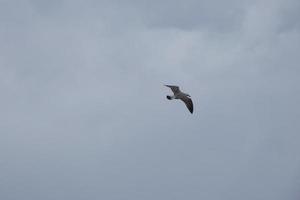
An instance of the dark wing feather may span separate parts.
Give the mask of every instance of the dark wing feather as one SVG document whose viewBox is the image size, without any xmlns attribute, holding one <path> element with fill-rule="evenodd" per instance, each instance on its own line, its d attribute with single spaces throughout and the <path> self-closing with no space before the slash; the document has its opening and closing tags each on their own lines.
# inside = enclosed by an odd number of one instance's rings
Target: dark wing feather
<svg viewBox="0 0 300 200">
<path fill-rule="evenodd" d="M 164 85 L 170 88 L 175 95 L 177 93 L 180 92 L 180 90 L 178 86 L 170 85 Z"/>
<path fill-rule="evenodd" d="M 180 98 L 185 104 L 188 109 L 192 114 L 193 112 L 193 103 L 191 99 L 189 97 L 185 96 L 185 97 Z"/>
</svg>

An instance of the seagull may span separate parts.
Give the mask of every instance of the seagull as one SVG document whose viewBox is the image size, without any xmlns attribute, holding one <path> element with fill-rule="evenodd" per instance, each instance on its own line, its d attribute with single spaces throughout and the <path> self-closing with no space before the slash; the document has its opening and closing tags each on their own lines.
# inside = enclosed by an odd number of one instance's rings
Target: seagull
<svg viewBox="0 0 300 200">
<path fill-rule="evenodd" d="M 190 97 L 191 97 L 190 95 L 185 93 L 181 92 L 178 86 L 172 85 L 165 85 L 165 86 L 170 88 L 174 94 L 173 96 L 169 96 L 169 95 L 166 96 L 168 100 L 177 99 L 179 99 L 183 101 L 190 112 L 193 113 L 193 103 Z"/>
</svg>

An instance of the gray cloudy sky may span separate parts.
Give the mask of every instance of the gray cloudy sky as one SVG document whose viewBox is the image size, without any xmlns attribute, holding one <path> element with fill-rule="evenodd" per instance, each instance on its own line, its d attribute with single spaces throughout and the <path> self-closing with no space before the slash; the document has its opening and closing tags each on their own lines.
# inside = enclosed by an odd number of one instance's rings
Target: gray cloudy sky
<svg viewBox="0 0 300 200">
<path fill-rule="evenodd" d="M 80 200 L 93 199 L 116 200 L 179 200 L 183 199 L 232 200 L 299 200 L 300 196 L 300 90 L 300 53 L 300 0 L 219 1 L 211 0 L 160 1 L 132 0 L 117 1 L 41 0 L 0 0 L 0 200 Z M 171 92 L 164 87 L 166 83 L 179 85 L 194 98 L 195 112 L 192 116 L 181 102 L 166 100 L 165 96 Z"/>
</svg>

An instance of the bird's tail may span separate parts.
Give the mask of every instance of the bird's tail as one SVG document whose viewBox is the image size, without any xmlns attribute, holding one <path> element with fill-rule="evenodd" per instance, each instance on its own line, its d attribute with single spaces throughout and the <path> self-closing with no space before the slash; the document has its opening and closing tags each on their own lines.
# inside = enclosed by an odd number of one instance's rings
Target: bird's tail
<svg viewBox="0 0 300 200">
<path fill-rule="evenodd" d="M 168 100 L 172 100 L 172 97 L 168 95 L 166 96 Z"/>
</svg>

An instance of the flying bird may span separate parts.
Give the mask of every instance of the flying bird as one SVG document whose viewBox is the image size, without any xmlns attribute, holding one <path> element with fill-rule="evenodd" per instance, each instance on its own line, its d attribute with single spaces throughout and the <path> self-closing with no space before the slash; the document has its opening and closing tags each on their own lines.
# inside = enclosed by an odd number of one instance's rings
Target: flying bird
<svg viewBox="0 0 300 200">
<path fill-rule="evenodd" d="M 181 92 L 178 86 L 172 85 L 165 85 L 165 86 L 170 88 L 174 94 L 173 96 L 169 96 L 169 95 L 166 96 L 168 100 L 177 99 L 179 99 L 183 101 L 190 112 L 193 113 L 193 103 L 190 97 L 191 97 L 190 95 L 185 93 Z"/>
</svg>

